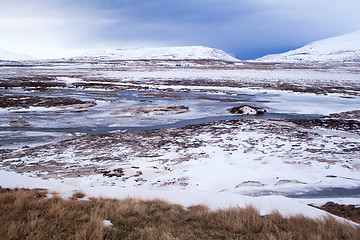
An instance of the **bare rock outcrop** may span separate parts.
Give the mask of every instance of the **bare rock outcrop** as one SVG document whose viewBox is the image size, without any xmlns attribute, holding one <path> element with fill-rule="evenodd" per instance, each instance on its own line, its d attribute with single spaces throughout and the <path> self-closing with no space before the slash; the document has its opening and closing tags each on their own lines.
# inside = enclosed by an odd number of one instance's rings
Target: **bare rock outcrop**
<svg viewBox="0 0 360 240">
<path fill-rule="evenodd" d="M 15 127 L 27 127 L 32 125 L 28 122 L 23 120 L 13 120 L 15 121 L 10 121 L 10 126 Z"/>
<path fill-rule="evenodd" d="M 266 112 L 266 109 L 262 108 L 253 107 L 248 105 L 241 105 L 241 106 L 229 108 L 227 109 L 230 113 L 235 114 L 245 114 L 243 115 L 252 114 L 250 115 L 262 114 Z"/>
</svg>

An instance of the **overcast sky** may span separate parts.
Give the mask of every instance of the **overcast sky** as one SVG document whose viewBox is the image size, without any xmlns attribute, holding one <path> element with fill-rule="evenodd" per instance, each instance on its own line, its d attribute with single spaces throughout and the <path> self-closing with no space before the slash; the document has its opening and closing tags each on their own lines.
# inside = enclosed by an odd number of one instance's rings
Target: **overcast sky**
<svg viewBox="0 0 360 240">
<path fill-rule="evenodd" d="M 241 59 L 253 59 L 271 53 L 277 53 L 300 47 L 312 41 L 360 30 L 360 0 L 179 0 L 175 1 L 169 0 L 0 0 L 0 48 L 10 51 L 15 51 L 29 54 L 40 57 L 56 57 L 74 55 L 86 50 L 134 47 L 202 45 L 221 49 Z"/>
</svg>

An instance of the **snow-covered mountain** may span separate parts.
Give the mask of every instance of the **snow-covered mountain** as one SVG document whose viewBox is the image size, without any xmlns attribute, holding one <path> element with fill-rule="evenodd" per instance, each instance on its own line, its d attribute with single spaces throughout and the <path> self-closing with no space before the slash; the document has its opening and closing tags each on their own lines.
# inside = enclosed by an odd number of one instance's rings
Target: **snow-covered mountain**
<svg viewBox="0 0 360 240">
<path fill-rule="evenodd" d="M 0 60 L 21 61 L 19 60 L 36 60 L 36 58 L 32 56 L 20 53 L 10 52 L 0 48 Z"/>
<path fill-rule="evenodd" d="M 88 54 L 87 54 L 79 58 L 111 59 L 112 60 L 217 60 L 235 62 L 239 62 L 240 60 L 221 50 L 202 46 L 186 46 L 184 47 L 170 47 L 138 48 L 119 49 Z"/>
<path fill-rule="evenodd" d="M 318 41 L 313 42 L 304 46 L 300 48 L 283 53 L 279 54 L 272 54 L 256 59 L 256 61 L 273 62 L 287 62 L 310 61 L 326 62 L 331 61 L 360 61 L 360 31 L 352 33 L 334 37 Z"/>
</svg>

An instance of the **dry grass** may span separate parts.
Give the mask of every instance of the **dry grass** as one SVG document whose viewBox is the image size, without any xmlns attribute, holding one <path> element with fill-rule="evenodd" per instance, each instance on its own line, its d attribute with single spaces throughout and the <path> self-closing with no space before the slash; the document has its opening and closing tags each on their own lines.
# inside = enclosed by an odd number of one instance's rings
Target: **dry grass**
<svg viewBox="0 0 360 240">
<path fill-rule="evenodd" d="M 295 216 L 287 219 L 275 212 L 266 216 L 260 216 L 258 211 L 250 206 L 244 209 L 240 208 L 232 208 L 215 211 L 210 211 L 206 206 L 195 206 L 185 209 L 181 206 L 168 203 L 160 200 L 146 201 L 131 199 L 117 200 L 97 198 L 86 201 L 79 201 L 74 198 L 67 200 L 62 199 L 55 195 L 50 198 L 46 197 L 46 192 L 42 190 L 12 190 L 0 189 L 0 239 L 360 239 L 360 230 L 350 225 L 342 224 L 331 218 L 320 220 L 309 219 L 302 216 Z M 114 226 L 104 227 L 103 220 L 110 220 Z"/>
</svg>

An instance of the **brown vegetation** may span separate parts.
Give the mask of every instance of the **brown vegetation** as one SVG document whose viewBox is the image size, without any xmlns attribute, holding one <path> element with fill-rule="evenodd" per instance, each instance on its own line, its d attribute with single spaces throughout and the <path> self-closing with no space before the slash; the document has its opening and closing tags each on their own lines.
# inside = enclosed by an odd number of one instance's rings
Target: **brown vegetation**
<svg viewBox="0 0 360 240">
<path fill-rule="evenodd" d="M 0 239 L 360 239 L 360 229 L 350 225 L 343 224 L 330 217 L 320 220 L 309 219 L 303 216 L 296 216 L 284 219 L 280 214 L 275 212 L 266 216 L 261 216 L 257 210 L 250 206 L 244 209 L 240 208 L 233 208 L 211 211 L 205 206 L 195 206 L 185 209 L 181 206 L 168 203 L 160 200 L 146 201 L 132 199 L 116 200 L 99 198 L 86 201 L 78 200 L 74 197 L 66 201 L 55 194 L 51 197 L 46 197 L 47 192 L 43 190 L 16 190 L 0 189 Z M 114 226 L 104 226 L 103 220 L 109 220 Z"/>
<path fill-rule="evenodd" d="M 327 203 L 319 207 L 316 208 L 318 208 L 333 214 L 350 220 L 360 224 L 360 207 L 355 205 L 348 205 L 338 204 L 331 202 L 327 202 Z"/>
<path fill-rule="evenodd" d="M 68 97 L 41 97 L 37 96 L 19 95 L 0 95 L 0 108 L 18 108 L 41 107 L 57 107 L 74 106 L 78 106 L 75 108 L 90 107 L 97 105 L 95 102 L 87 101 L 83 101 L 79 99 Z"/>
<path fill-rule="evenodd" d="M 78 191 L 74 193 L 72 197 L 76 199 L 80 199 L 85 197 L 86 196 L 83 192 L 79 191 Z"/>
</svg>

